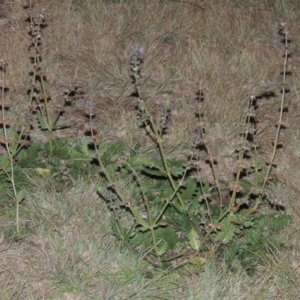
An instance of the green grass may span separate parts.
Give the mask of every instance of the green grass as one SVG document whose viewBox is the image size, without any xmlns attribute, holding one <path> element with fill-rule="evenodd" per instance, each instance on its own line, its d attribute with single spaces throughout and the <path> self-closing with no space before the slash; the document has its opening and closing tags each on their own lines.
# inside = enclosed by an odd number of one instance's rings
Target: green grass
<svg viewBox="0 0 300 300">
<path fill-rule="evenodd" d="M 47 299 L 92 299 L 241 299 L 271 299 L 279 295 L 285 296 L 288 288 L 292 296 L 299 292 L 295 281 L 295 285 L 286 278 L 292 275 L 289 270 L 285 269 L 284 255 L 280 253 L 254 277 L 249 277 L 244 270 L 238 270 L 234 273 L 228 270 L 222 262 L 217 263 L 207 262 L 199 274 L 187 273 L 180 273 L 155 270 L 144 262 L 141 255 L 133 254 L 114 239 L 110 233 L 109 213 L 95 192 L 96 185 L 89 183 L 83 183 L 67 191 L 61 193 L 45 192 L 42 182 L 39 189 L 31 194 L 31 198 L 26 205 L 27 211 L 23 213 L 23 220 L 22 227 L 27 228 L 27 232 L 18 237 L 10 234 L 9 230 L 4 230 L 1 246 L 1 278 L 2 299 L 36 299 L 43 296 Z M 3 230 L 7 225 L 3 217 L 1 223 Z"/>
<path fill-rule="evenodd" d="M 111 211 L 97 193 L 97 187 L 105 185 L 105 179 L 94 170 L 78 178 L 59 167 L 58 175 L 39 174 L 23 168 L 27 181 L 25 198 L 20 204 L 20 233 L 15 230 L 15 204 L 13 200 L 0 206 L 0 281 L 1 299 L 195 299 L 297 299 L 300 295 L 300 282 L 299 225 L 300 207 L 298 197 L 300 188 L 299 163 L 299 61 L 300 11 L 298 1 L 210 1 L 146 1 L 46 1 L 26 1 L 34 5 L 33 14 L 39 14 L 41 7 L 46 8 L 47 27 L 43 28 L 43 66 L 47 71 L 47 87 L 53 98 L 53 107 L 60 104 L 65 90 L 75 85 L 79 87 L 61 119 L 61 123 L 68 123 L 70 128 L 54 131 L 54 138 L 69 137 L 74 140 L 85 141 L 91 137 L 84 136 L 87 126 L 85 100 L 95 102 L 93 124 L 99 140 L 110 144 L 120 140 L 131 150 L 139 141 L 141 154 L 150 156 L 156 153 L 152 141 L 139 126 L 139 118 L 136 113 L 129 67 L 130 44 L 145 46 L 145 62 L 142 73 L 143 96 L 153 117 L 159 120 L 162 104 L 169 100 L 171 105 L 171 116 L 168 133 L 165 138 L 166 155 L 182 158 L 190 152 L 194 137 L 194 119 L 197 84 L 201 81 L 204 86 L 205 99 L 202 109 L 212 154 L 220 159 L 217 170 L 221 180 L 229 180 L 232 175 L 231 154 L 239 139 L 243 114 L 249 96 L 272 92 L 276 96 L 258 101 L 258 141 L 260 145 L 259 157 L 262 161 L 269 157 L 274 137 L 273 115 L 278 112 L 283 63 L 283 47 L 278 34 L 277 20 L 286 19 L 290 38 L 291 58 L 288 69 L 293 74 L 287 78 L 289 91 L 286 96 L 289 103 L 287 126 L 280 138 L 285 145 L 276 154 L 277 167 L 273 175 L 276 180 L 269 188 L 270 199 L 284 204 L 291 222 L 275 236 L 282 242 L 275 250 L 270 248 L 264 257 L 264 264 L 255 266 L 257 271 L 252 277 L 239 265 L 233 270 L 228 268 L 223 259 L 203 256 L 197 269 L 162 270 L 151 267 L 144 259 L 145 252 L 133 253 L 112 236 L 110 223 Z M 29 78 L 31 67 L 28 49 L 30 42 L 26 11 L 19 1 L 5 3 L 7 25 L 2 29 L 1 56 L 8 64 L 5 79 L 9 87 L 10 108 L 4 112 L 12 123 L 9 132 L 27 123 Z M 33 120 L 30 136 L 32 144 L 47 141 L 48 137 Z M 128 198 L 139 194 L 135 187 L 129 180 L 117 182 Z M 204 176 L 212 174 L 203 166 Z"/>
</svg>

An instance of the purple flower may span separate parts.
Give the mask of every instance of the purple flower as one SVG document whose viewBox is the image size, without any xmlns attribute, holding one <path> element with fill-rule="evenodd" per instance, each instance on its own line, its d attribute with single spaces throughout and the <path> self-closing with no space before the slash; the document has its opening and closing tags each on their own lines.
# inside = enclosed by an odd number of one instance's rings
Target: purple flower
<svg viewBox="0 0 300 300">
<path fill-rule="evenodd" d="M 140 54 L 144 54 L 145 50 L 144 46 L 141 46 L 138 51 L 139 51 Z"/>
<path fill-rule="evenodd" d="M 144 55 L 145 51 L 145 50 L 144 46 L 141 46 L 137 51 L 137 57 L 140 59 L 142 59 Z"/>
<path fill-rule="evenodd" d="M 94 109 L 96 105 L 96 103 L 92 101 L 87 100 L 85 103 L 87 108 L 86 114 L 90 116 L 90 117 L 95 115 Z"/>
<path fill-rule="evenodd" d="M 86 102 L 86 106 L 91 109 L 93 109 L 96 105 L 96 103 L 92 101 L 87 100 Z"/>
<path fill-rule="evenodd" d="M 138 59 L 142 60 L 145 52 L 145 47 L 143 46 L 141 46 L 138 48 L 131 44 L 130 47 L 131 56 L 136 57 Z"/>
</svg>

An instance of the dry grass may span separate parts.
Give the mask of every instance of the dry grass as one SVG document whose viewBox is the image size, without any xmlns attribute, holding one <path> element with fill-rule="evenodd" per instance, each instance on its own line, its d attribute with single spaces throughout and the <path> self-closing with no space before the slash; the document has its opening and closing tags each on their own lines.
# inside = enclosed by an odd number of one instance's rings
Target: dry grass
<svg viewBox="0 0 300 300">
<path fill-rule="evenodd" d="M 300 277 L 299 229 L 300 203 L 298 198 L 300 187 L 299 141 L 300 137 L 299 117 L 300 83 L 299 79 L 300 23 L 300 8 L 297 1 L 244 1 L 196 1 L 160 1 L 156 0 L 108 1 L 32 0 L 37 13 L 41 7 L 46 7 L 48 27 L 44 31 L 44 63 L 47 67 L 50 92 L 55 95 L 76 80 L 84 92 L 63 117 L 72 125 L 69 130 L 58 132 L 59 136 L 77 136 L 85 128 L 85 99 L 96 102 L 96 127 L 103 140 L 122 140 L 131 145 L 136 138 L 143 146 L 142 151 L 151 152 L 149 140 L 137 126 L 137 117 L 131 93 L 133 92 L 129 75 L 129 45 L 136 43 L 145 47 L 146 53 L 143 74 L 143 94 L 153 113 L 158 116 L 163 102 L 170 99 L 172 110 L 170 130 L 166 138 L 167 151 L 177 156 L 189 150 L 193 140 L 195 103 L 198 82 L 203 81 L 205 88 L 204 116 L 214 156 L 223 158 L 224 164 L 219 168 L 220 176 L 228 176 L 231 163 L 229 157 L 235 146 L 248 96 L 274 92 L 275 97 L 261 99 L 259 119 L 261 156 L 269 152 L 274 134 L 271 117 L 276 113 L 280 91 L 283 47 L 278 36 L 277 20 L 284 17 L 290 30 L 292 52 L 291 75 L 288 79 L 290 91 L 287 96 L 290 103 L 288 125 L 282 137 L 286 146 L 278 154 L 277 183 L 273 188 L 273 197 L 284 203 L 291 218 L 290 226 L 282 233 L 282 240 L 287 244 L 274 256 L 270 255 L 269 264 L 251 279 L 241 271 L 233 274 L 220 265 L 210 264 L 199 275 L 158 274 L 148 280 L 142 258 L 123 249 L 110 235 L 109 213 L 95 192 L 97 183 L 79 183 L 73 188 L 59 193 L 40 182 L 36 183 L 26 198 L 21 226 L 29 232 L 16 239 L 12 231 L 13 223 L 8 215 L 1 216 L 0 273 L 1 299 L 220 299 L 297 299 L 300 295 L 299 283 Z M 9 113 L 18 123 L 26 119 L 27 105 L 28 73 L 30 69 L 28 48 L 30 39 L 27 33 L 25 2 L 11 0 L 1 4 L 4 8 L 0 42 L 1 56 L 8 64 L 7 79 L 10 85 L 10 95 L 13 105 Z M 32 134 L 32 141 L 45 140 L 37 127 Z"/>
</svg>

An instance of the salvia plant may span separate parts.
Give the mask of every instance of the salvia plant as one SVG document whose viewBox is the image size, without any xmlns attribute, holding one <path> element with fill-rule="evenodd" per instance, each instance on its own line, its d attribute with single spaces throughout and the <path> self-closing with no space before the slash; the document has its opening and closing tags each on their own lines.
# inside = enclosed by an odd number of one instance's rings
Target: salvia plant
<svg viewBox="0 0 300 300">
<path fill-rule="evenodd" d="M 71 96 L 75 95 L 78 89 L 76 82 L 67 87 L 64 88 L 64 90 L 54 97 L 53 96 L 48 86 L 49 82 L 47 80 L 47 71 L 45 65 L 43 56 L 45 53 L 45 46 L 43 43 L 43 30 L 48 26 L 45 15 L 45 10 L 43 9 L 38 13 L 30 8 L 28 20 L 29 26 L 29 35 L 31 38 L 31 43 L 29 49 L 31 54 L 30 59 L 32 69 L 30 73 L 31 80 L 29 90 L 28 88 L 29 102 L 29 113 L 28 117 L 31 118 L 37 116 L 39 127 L 48 134 L 48 140 L 50 151 L 52 154 L 54 139 L 54 131 L 66 129 L 70 125 L 59 122 L 65 111 L 66 107 L 70 106 L 72 101 Z"/>
<path fill-rule="evenodd" d="M 272 198 L 270 185 L 275 178 L 276 156 L 282 147 L 281 132 L 286 128 L 285 119 L 288 112 L 288 103 L 286 93 L 287 64 L 289 56 L 289 39 L 285 22 L 280 22 L 280 31 L 285 47 L 283 69 L 282 73 L 281 100 L 278 106 L 279 113 L 274 123 L 275 133 L 270 157 L 264 162 L 260 153 L 258 129 L 258 119 L 259 103 L 265 95 L 250 95 L 245 108 L 244 120 L 241 125 L 240 139 L 233 154 L 236 162 L 232 181 L 221 182 L 217 166 L 221 162 L 213 154 L 208 137 L 209 133 L 202 108 L 205 97 L 204 83 L 200 81 L 195 106 L 198 110 L 195 115 L 195 135 L 190 155 L 184 160 L 168 156 L 164 144 L 164 137 L 167 131 L 171 109 L 169 100 L 163 104 L 161 116 L 158 121 L 151 113 L 143 96 L 141 80 L 143 63 L 145 58 L 145 48 L 130 46 L 130 67 L 134 90 L 132 95 L 135 101 L 142 128 L 156 146 L 157 153 L 152 156 L 141 155 L 139 143 L 128 151 L 121 141 L 108 146 L 94 139 L 94 147 L 98 153 L 98 161 L 102 173 L 108 182 L 106 186 L 99 187 L 98 192 L 107 203 L 112 213 L 111 223 L 114 235 L 133 251 L 144 251 L 146 260 L 156 267 L 177 267 L 192 265 L 196 270 L 200 270 L 208 257 L 223 257 L 230 267 L 244 266 L 248 270 L 252 270 L 263 258 L 267 251 L 275 251 L 277 243 L 274 233 L 285 225 L 287 220 L 283 203 Z M 200 166 L 204 163 L 210 167 L 213 178 L 202 179 Z M 127 187 L 122 186 L 121 182 L 127 182 Z"/>
<path fill-rule="evenodd" d="M 18 168 L 16 164 L 17 157 L 21 150 L 28 145 L 28 137 L 26 127 L 22 126 L 16 128 L 15 124 L 8 113 L 10 108 L 11 102 L 9 98 L 9 85 L 5 78 L 5 75 L 7 64 L 4 60 L 0 60 L 1 84 L 1 98 L 0 102 L 1 116 L 0 125 L 1 123 L 2 134 L 0 138 L 1 149 L 0 168 L 0 191 L 2 200 L 6 205 L 8 200 L 9 204 L 15 204 L 16 210 L 16 228 L 19 233 L 19 204 L 24 199 L 25 193 L 25 189 L 21 188 L 17 188 L 17 185 L 19 185 Z"/>
<path fill-rule="evenodd" d="M 29 110 L 25 119 L 16 120 L 10 111 L 11 103 L 9 96 L 9 85 L 5 77 L 7 64 L 4 60 L 0 61 L 1 83 L 1 98 L 0 102 L 1 118 L 0 122 L 2 133 L 0 137 L 1 150 L 0 169 L 0 192 L 1 196 L 0 203 L 1 207 L 8 207 L 15 206 L 16 224 L 17 233 L 20 233 L 19 220 L 20 211 L 19 209 L 21 201 L 25 199 L 26 193 L 26 188 L 30 186 L 32 176 L 43 176 L 49 180 L 54 180 L 64 186 L 72 184 L 77 180 L 88 176 L 94 167 L 90 163 L 90 154 L 88 148 L 88 142 L 77 143 L 74 139 L 67 138 L 58 140 L 54 138 L 54 131 L 68 127 L 68 124 L 63 124 L 58 121 L 62 116 L 76 94 L 78 87 L 76 83 L 64 88 L 62 92 L 57 93 L 61 99 L 53 99 L 48 87 L 46 68 L 43 62 L 44 47 L 42 43 L 43 29 L 48 26 L 45 20 L 45 11 L 35 12 L 29 5 L 29 16 L 27 20 L 31 42 L 29 48 L 31 69 L 30 75 L 30 86 L 27 92 L 29 99 Z M 31 130 L 42 130 L 48 134 L 48 143 L 33 142 L 30 137 Z M 10 209 L 5 211 L 10 214 Z"/>
<path fill-rule="evenodd" d="M 72 97 L 79 90 L 76 84 L 65 89 L 59 96 L 53 97 L 44 62 L 43 30 L 48 26 L 45 20 L 45 10 L 35 14 L 30 8 L 28 21 L 31 43 L 29 49 L 32 69 L 30 73 L 30 86 L 28 90 L 29 106 L 29 114 L 26 123 L 17 127 L 13 126 L 8 116 L 10 104 L 8 97 L 9 88 L 5 78 L 6 63 L 0 60 L 1 82 L 1 126 L 2 134 L 0 141 L 3 151 L 0 163 L 0 191 L 9 197 L 16 206 L 17 229 L 19 232 L 19 204 L 24 198 L 26 180 L 35 174 L 68 186 L 85 177 L 96 174 L 96 169 L 105 179 L 106 184 L 99 185 L 98 192 L 106 202 L 111 212 L 111 223 L 113 234 L 134 252 L 143 252 L 145 260 L 155 267 L 164 268 L 179 268 L 184 271 L 186 267 L 191 266 L 199 272 L 208 258 L 223 258 L 233 268 L 242 266 L 251 271 L 269 251 L 275 253 L 278 242 L 273 234 L 285 225 L 287 218 L 284 212 L 284 204 L 272 196 L 271 184 L 276 184 L 276 169 L 278 152 L 283 146 L 282 132 L 287 127 L 286 120 L 288 106 L 286 81 L 289 74 L 287 68 L 289 53 L 289 39 L 286 23 L 281 20 L 279 33 L 284 41 L 284 60 L 282 73 L 281 98 L 276 111 L 278 115 L 272 118 L 275 131 L 270 156 L 264 161 L 260 149 L 260 142 L 258 125 L 261 121 L 259 117 L 260 103 L 264 98 L 264 94 L 249 96 L 246 104 L 238 142 L 233 152 L 235 167 L 231 178 L 224 182 L 218 173 L 218 165 L 222 163 L 222 158 L 215 155 L 209 140 L 210 129 L 206 121 L 203 106 L 205 102 L 205 89 L 203 81 L 199 82 L 197 96 L 195 100 L 195 127 L 192 145 L 188 145 L 190 154 L 182 158 L 175 157 L 169 154 L 165 146 L 164 139 L 168 132 L 172 110 L 171 99 L 162 104 L 160 118 L 153 115 L 143 94 L 142 73 L 146 55 L 144 46 L 130 46 L 130 68 L 132 84 L 132 100 L 136 102 L 140 130 L 144 130 L 147 137 L 155 146 L 156 153 L 143 154 L 143 146 L 138 141 L 129 146 L 120 141 L 110 144 L 101 140 L 101 136 L 95 128 L 95 102 L 86 99 L 86 136 L 91 137 L 78 141 L 71 138 L 56 140 L 54 132 L 65 128 L 69 125 L 61 123 L 65 110 L 71 105 Z M 29 139 L 30 130 L 42 129 L 47 135 L 48 143 L 34 142 Z M 202 165 L 210 167 L 212 176 L 205 178 L 202 173 Z M 92 160 L 92 153 L 96 153 L 96 157 Z M 37 117 L 38 129 L 34 121 Z"/>
</svg>

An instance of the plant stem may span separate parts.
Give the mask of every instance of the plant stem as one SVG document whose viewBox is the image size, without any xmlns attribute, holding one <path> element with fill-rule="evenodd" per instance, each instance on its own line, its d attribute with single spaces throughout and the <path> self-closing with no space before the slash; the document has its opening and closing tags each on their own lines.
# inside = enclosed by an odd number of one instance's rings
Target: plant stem
<svg viewBox="0 0 300 300">
<path fill-rule="evenodd" d="M 288 51 L 288 33 L 286 28 L 284 26 L 283 31 L 285 46 L 284 60 L 283 71 L 283 75 L 282 94 L 280 106 L 279 119 L 276 132 L 271 159 L 268 163 L 268 167 L 267 170 L 262 186 L 264 189 L 269 179 L 269 176 L 275 160 L 280 132 L 281 132 L 283 116 L 284 107 L 284 103 L 286 94 L 286 83 L 287 71 Z"/>
<path fill-rule="evenodd" d="M 16 229 L 18 234 L 20 232 L 19 227 L 19 201 L 17 195 L 16 187 L 14 179 L 14 163 L 13 165 L 15 153 L 19 151 L 17 151 L 19 140 L 16 144 L 16 148 L 12 153 L 9 146 L 9 138 L 7 130 L 7 127 L 5 123 L 5 110 L 3 106 L 2 107 L 2 111 L 3 127 L 5 142 L 6 151 L 7 153 L 10 166 L 10 171 L 11 173 L 6 172 L 6 168 L 5 167 L 4 171 L 8 178 L 11 184 L 13 191 L 14 199 L 16 203 Z M 5 73 L 5 69 L 2 69 L 2 77 L 1 98 L 4 103 L 4 93 L 5 85 L 4 87 Z"/>
</svg>

